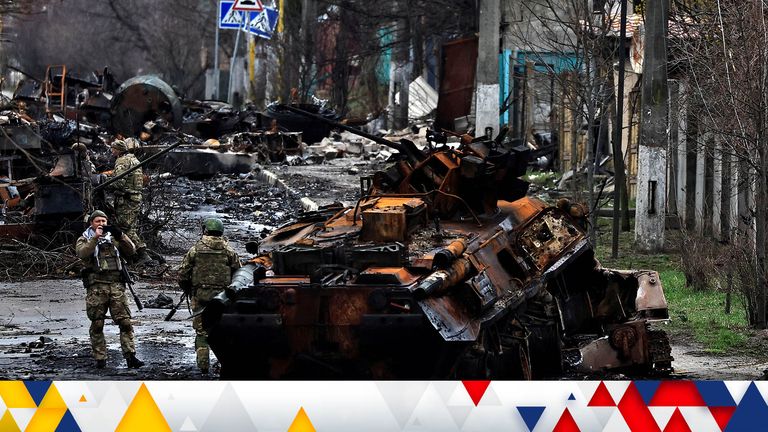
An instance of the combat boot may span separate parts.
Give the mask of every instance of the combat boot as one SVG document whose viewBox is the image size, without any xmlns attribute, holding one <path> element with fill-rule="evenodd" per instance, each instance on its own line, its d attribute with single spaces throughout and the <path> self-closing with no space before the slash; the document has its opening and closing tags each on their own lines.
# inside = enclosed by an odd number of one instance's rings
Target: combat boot
<svg viewBox="0 0 768 432">
<path fill-rule="evenodd" d="M 138 368 L 142 367 L 145 363 L 137 358 L 135 354 L 136 353 L 129 353 L 124 357 L 126 357 L 127 365 L 128 368 Z"/>
</svg>

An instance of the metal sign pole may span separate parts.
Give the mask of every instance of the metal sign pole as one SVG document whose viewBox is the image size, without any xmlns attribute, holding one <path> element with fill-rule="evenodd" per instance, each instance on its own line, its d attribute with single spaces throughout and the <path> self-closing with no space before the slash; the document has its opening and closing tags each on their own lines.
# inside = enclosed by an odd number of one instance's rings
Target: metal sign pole
<svg viewBox="0 0 768 432">
<path fill-rule="evenodd" d="M 220 91 L 219 93 L 220 76 L 219 61 L 218 57 L 219 53 L 219 28 L 221 20 L 221 7 L 220 2 L 217 6 L 217 18 L 215 28 L 215 40 L 214 63 L 214 70 L 213 74 L 214 84 L 214 99 L 219 101 Z"/>
<path fill-rule="evenodd" d="M 231 105 L 233 102 L 233 90 L 234 68 L 239 42 L 239 40 L 241 31 L 238 27 L 235 43 L 230 66 L 230 71 L 228 89 L 228 96 L 227 100 Z M 247 30 L 248 20 L 248 12 L 243 12 L 243 31 Z"/>
</svg>

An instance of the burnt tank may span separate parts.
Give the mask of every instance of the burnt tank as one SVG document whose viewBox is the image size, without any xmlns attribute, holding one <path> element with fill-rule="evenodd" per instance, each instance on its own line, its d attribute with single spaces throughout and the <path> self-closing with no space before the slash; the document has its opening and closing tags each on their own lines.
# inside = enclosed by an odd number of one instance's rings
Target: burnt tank
<svg viewBox="0 0 768 432">
<path fill-rule="evenodd" d="M 600 373 L 612 370 L 627 372 L 670 371 L 672 358 L 668 339 L 656 325 L 669 317 L 659 274 L 649 270 L 630 271 L 605 269 L 599 263 L 585 233 L 585 208 L 564 200 L 553 206 L 526 195 L 528 184 L 521 180 L 531 156 L 527 148 L 505 148 L 495 141 L 482 139 L 466 140 L 457 148 L 436 144 L 423 151 L 407 140 L 396 143 L 361 134 L 397 149 L 402 158 L 389 168 L 361 180 L 361 197 L 353 206 L 332 205 L 304 214 L 257 243 L 255 258 L 237 272 L 230 287 L 214 299 L 202 314 L 210 345 L 222 365 L 221 378 L 277 379 L 282 378 L 307 379 L 535 379 L 560 376 L 566 370 Z"/>
</svg>

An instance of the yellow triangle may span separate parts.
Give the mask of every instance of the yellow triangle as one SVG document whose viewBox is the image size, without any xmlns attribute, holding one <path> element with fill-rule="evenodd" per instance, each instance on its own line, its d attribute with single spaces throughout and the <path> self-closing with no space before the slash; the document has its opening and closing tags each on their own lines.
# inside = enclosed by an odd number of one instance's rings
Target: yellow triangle
<svg viewBox="0 0 768 432">
<path fill-rule="evenodd" d="M 13 418 L 9 410 L 6 410 L 2 418 L 0 418 L 0 431 L 5 432 L 21 432 L 20 429 Z"/>
<path fill-rule="evenodd" d="M 26 387 L 22 381 L 0 381 L 0 395 L 5 403 L 7 408 L 36 408 L 37 406 Z"/>
<path fill-rule="evenodd" d="M 142 432 L 165 431 L 171 431 L 162 413 L 158 407 L 144 383 L 142 384 L 133 400 L 127 409 L 115 432 L 127 432 L 138 431 Z"/>
<path fill-rule="evenodd" d="M 79 402 L 87 402 L 87 400 L 85 396 L 86 395 L 82 395 L 80 399 L 79 398 Z"/>
<path fill-rule="evenodd" d="M 29 423 L 25 429 L 25 432 L 44 432 L 55 431 L 60 422 L 67 410 L 66 408 L 38 408 L 35 412 Z"/>
<path fill-rule="evenodd" d="M 52 383 L 45 395 L 38 408 L 63 408 L 66 410 L 67 406 L 54 384 Z"/>
<path fill-rule="evenodd" d="M 302 406 L 294 419 L 287 432 L 316 432 L 315 429 Z"/>
</svg>

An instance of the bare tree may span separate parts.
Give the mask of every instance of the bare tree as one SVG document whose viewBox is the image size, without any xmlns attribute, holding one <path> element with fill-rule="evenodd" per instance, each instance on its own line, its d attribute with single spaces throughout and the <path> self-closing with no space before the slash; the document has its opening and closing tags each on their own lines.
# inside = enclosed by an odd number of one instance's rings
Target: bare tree
<svg viewBox="0 0 768 432">
<path fill-rule="evenodd" d="M 157 74 L 177 88 L 182 93 L 196 98 L 203 95 L 205 69 L 212 66 L 213 35 L 215 30 L 217 1 L 211 0 L 188 2 L 181 8 L 176 3 L 147 0 L 111 0 L 100 2 L 81 0 L 69 0 L 65 2 L 50 2 L 45 12 L 14 19 L 16 34 L 11 55 L 22 69 L 41 76 L 48 64 L 64 64 L 83 75 L 91 71 L 100 71 L 107 65 L 120 81 L 140 74 Z M 231 55 L 232 35 L 223 31 L 221 46 L 225 53 Z"/>
<path fill-rule="evenodd" d="M 616 55 L 616 46 L 612 28 L 618 21 L 618 15 L 593 10 L 589 3 L 576 0 L 534 0 L 519 3 L 521 16 L 511 27 L 510 32 L 515 43 L 521 50 L 529 53 L 529 59 L 534 68 L 545 68 L 565 97 L 560 103 L 574 112 L 573 118 L 584 120 L 587 136 L 586 154 L 584 162 L 586 169 L 586 193 L 590 207 L 597 208 L 601 186 L 595 184 L 596 160 L 597 153 L 603 153 L 607 147 L 607 130 L 613 90 L 613 62 Z M 596 212 L 591 212 L 590 237 L 594 242 L 596 220 Z M 609 1 L 605 9 L 610 11 L 614 2 Z M 525 138 L 530 139 L 530 130 L 525 130 Z M 582 127 L 577 123 L 572 129 Z M 578 178 L 574 172 L 574 182 Z"/>
<path fill-rule="evenodd" d="M 732 227 L 738 219 L 738 229 L 729 234 L 734 245 L 740 245 L 741 252 L 725 251 L 721 258 L 729 266 L 739 269 L 737 278 L 745 295 L 750 322 L 757 328 L 766 328 L 766 204 L 766 163 L 766 147 L 768 143 L 768 44 L 766 40 L 768 12 L 761 1 L 738 2 L 734 0 L 722 0 L 715 3 L 673 2 L 672 20 L 675 20 L 677 36 L 671 40 L 674 57 L 678 61 L 673 65 L 689 83 L 693 109 L 689 110 L 689 125 L 688 142 L 702 158 L 707 156 L 730 168 L 731 176 L 738 179 L 738 189 L 730 192 L 739 194 L 739 214 L 729 214 Z"/>
</svg>

